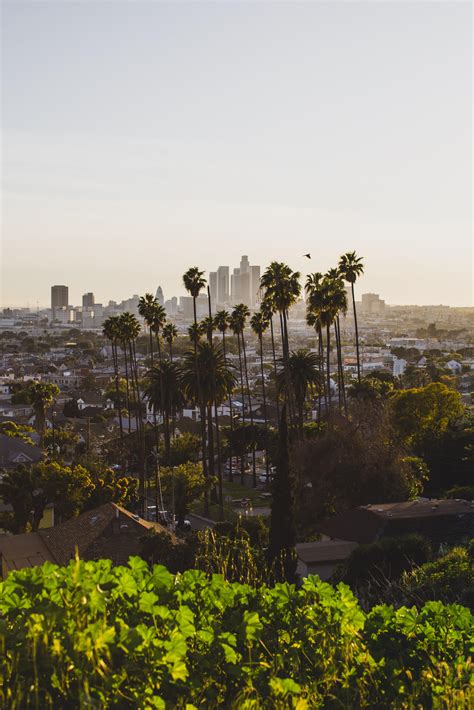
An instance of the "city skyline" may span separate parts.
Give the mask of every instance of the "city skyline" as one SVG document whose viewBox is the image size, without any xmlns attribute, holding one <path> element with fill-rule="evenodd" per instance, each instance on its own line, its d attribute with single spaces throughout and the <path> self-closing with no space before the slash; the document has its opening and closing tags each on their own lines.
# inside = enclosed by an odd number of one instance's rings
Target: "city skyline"
<svg viewBox="0 0 474 710">
<path fill-rule="evenodd" d="M 51 284 L 68 284 L 74 299 L 91 290 L 99 301 L 154 290 L 159 282 L 166 293 L 182 294 L 181 276 L 190 265 L 210 269 L 236 262 L 246 252 L 264 269 L 271 260 L 283 261 L 304 273 L 333 267 L 342 253 L 354 250 L 365 259 L 366 273 L 358 289 L 382 294 L 388 303 L 472 305 L 472 48 L 470 3 L 304 3 L 298 4 L 64 3 L 2 2 L 2 134 L 3 152 L 1 306 L 46 305 Z M 311 264 L 301 256 L 309 251 L 314 255 Z"/>
</svg>

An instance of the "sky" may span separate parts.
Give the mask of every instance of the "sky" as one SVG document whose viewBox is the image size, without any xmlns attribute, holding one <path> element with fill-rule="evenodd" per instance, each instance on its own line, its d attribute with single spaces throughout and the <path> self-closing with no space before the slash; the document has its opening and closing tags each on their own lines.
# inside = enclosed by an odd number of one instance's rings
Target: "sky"
<svg viewBox="0 0 474 710">
<path fill-rule="evenodd" d="M 341 254 L 352 249 L 364 258 L 365 272 L 356 290 L 379 293 L 388 303 L 473 305 L 472 176 L 472 7 L 470 2 L 377 1 L 371 2 L 191 2 L 64 0 L 57 2 L 2 0 L 2 180 L 0 301 L 3 306 L 49 305 L 51 284 L 68 284 L 71 304 L 80 304 L 83 292 L 94 291 L 97 303 L 163 288 L 166 298 L 183 294 L 182 273 L 194 264 L 207 271 L 222 265 L 238 266 L 242 254 L 263 268 L 273 260 L 284 261 L 304 274 L 333 267 Z"/>
</svg>

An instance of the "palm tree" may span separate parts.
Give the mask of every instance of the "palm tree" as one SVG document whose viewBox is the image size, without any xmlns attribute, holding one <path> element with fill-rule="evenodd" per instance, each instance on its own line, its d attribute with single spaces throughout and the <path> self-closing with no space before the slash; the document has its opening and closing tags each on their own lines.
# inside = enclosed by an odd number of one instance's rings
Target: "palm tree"
<svg viewBox="0 0 474 710">
<path fill-rule="evenodd" d="M 184 356 L 180 380 L 183 393 L 187 400 L 199 402 L 201 413 L 201 420 L 205 421 L 207 409 L 208 417 L 208 426 L 212 429 L 212 403 L 220 404 L 227 398 L 235 383 L 235 377 L 220 345 L 214 345 L 206 341 L 197 343 L 194 351 L 188 351 Z M 206 463 L 206 431 L 205 427 L 201 429 L 202 435 L 202 446 L 203 468 L 205 476 L 209 475 Z M 222 511 L 223 502 L 222 491 L 222 476 L 219 470 L 219 503 Z M 214 456 L 212 436 L 209 436 L 209 464 Z"/>
<path fill-rule="evenodd" d="M 221 310 L 216 313 L 214 319 L 214 326 L 222 335 L 222 346 L 224 358 L 226 358 L 226 345 L 225 334 L 230 326 L 230 314 L 225 310 Z M 229 401 L 230 425 L 231 437 L 233 430 L 233 415 L 232 396 L 232 392 L 229 392 Z M 232 451 L 231 449 L 229 467 L 229 480 L 233 482 Z"/>
<path fill-rule="evenodd" d="M 153 408 L 153 410 L 163 412 L 163 426 L 164 430 L 166 465 L 169 465 L 171 446 L 171 433 L 170 422 L 174 419 L 175 413 L 183 407 L 184 401 L 180 386 L 180 373 L 178 367 L 170 360 L 164 360 L 152 368 L 147 374 L 147 386 L 145 390 L 145 394 Z"/>
<path fill-rule="evenodd" d="M 140 465 L 139 493 L 142 505 L 142 513 L 145 514 L 145 462 L 146 458 L 145 447 L 145 439 L 143 421 L 142 401 L 141 397 L 139 384 L 135 342 L 140 333 L 141 327 L 136 317 L 129 312 L 125 312 L 119 318 L 119 323 L 121 338 L 124 345 L 124 351 L 128 350 L 128 356 L 130 371 L 130 379 L 132 392 L 135 403 L 135 417 L 137 433 L 141 446 Z M 130 426 L 130 410 L 129 412 L 129 428 Z M 129 388 L 127 381 L 127 395 Z M 128 373 L 126 367 L 127 380 L 128 380 Z"/>
<path fill-rule="evenodd" d="M 54 384 L 45 383 L 33 381 L 28 388 L 28 399 L 32 406 L 35 414 L 35 426 L 37 431 L 41 438 L 43 437 L 45 428 L 46 411 L 53 403 L 55 398 L 60 392 L 59 387 Z"/>
<path fill-rule="evenodd" d="M 205 271 L 200 271 L 198 267 L 191 267 L 183 276 L 183 283 L 187 291 L 189 292 L 193 299 L 194 323 L 197 324 L 197 317 L 196 300 L 200 292 L 206 285 L 206 281 L 203 277 Z"/>
<path fill-rule="evenodd" d="M 115 389 L 118 406 L 118 410 L 121 448 L 123 449 L 123 428 L 122 413 L 120 389 L 120 378 L 118 358 L 118 345 L 120 338 L 120 332 L 119 317 L 115 315 L 105 319 L 103 326 L 103 334 L 111 343 L 114 368 Z"/>
<path fill-rule="evenodd" d="M 301 436 L 303 434 L 304 412 L 304 405 L 308 391 L 316 387 L 320 387 L 321 383 L 319 368 L 319 359 L 316 354 L 306 349 L 299 349 L 290 353 L 289 362 L 289 367 L 291 382 L 298 414 L 298 427 Z M 283 368 L 279 373 L 277 379 L 277 385 L 280 390 L 284 390 L 287 385 L 287 379 Z"/>
<path fill-rule="evenodd" d="M 279 312 L 282 338 L 284 369 L 288 371 L 289 350 L 288 319 L 288 313 L 289 309 L 298 299 L 301 293 L 300 276 L 300 272 L 293 272 L 290 267 L 281 262 L 272 262 L 261 277 L 261 287 L 264 291 L 264 300 L 269 300 L 277 312 Z M 287 371 L 287 382 L 286 395 L 288 399 L 289 410 L 291 419 L 292 407 L 292 397 L 291 384 L 289 373 Z"/>
<path fill-rule="evenodd" d="M 331 408 L 331 388 L 330 365 L 330 351 L 331 347 L 330 334 L 330 329 L 335 319 L 335 312 L 331 279 L 317 272 L 308 276 L 306 283 L 307 303 L 309 322 L 314 323 L 319 335 L 324 328 L 326 331 L 326 377 L 327 407 L 328 413 Z"/>
<path fill-rule="evenodd" d="M 351 284 L 351 285 L 354 319 L 356 343 L 357 361 L 358 381 L 360 382 L 361 378 L 359 344 L 358 326 L 355 297 L 354 285 L 358 277 L 363 274 L 364 270 L 362 259 L 363 258 L 357 257 L 355 250 L 354 252 L 349 252 L 340 257 L 338 266 L 339 272 L 344 279 L 346 281 Z"/>
<path fill-rule="evenodd" d="M 202 327 L 200 323 L 193 323 L 187 328 L 188 336 L 195 347 L 200 340 L 201 340 L 203 333 Z"/>
<path fill-rule="evenodd" d="M 330 283 L 331 296 L 334 310 L 334 328 L 336 345 L 338 372 L 338 379 L 339 385 L 338 389 L 339 403 L 339 410 L 341 411 L 343 403 L 347 415 L 347 406 L 345 392 L 344 373 L 342 355 L 340 320 L 340 313 L 345 316 L 347 312 L 347 296 L 343 280 L 339 273 L 338 269 L 331 269 L 327 272 L 326 276 Z"/>
<path fill-rule="evenodd" d="M 251 425 L 253 428 L 254 422 L 253 412 L 249 382 L 248 367 L 246 351 L 246 347 L 244 333 L 247 319 L 250 315 L 250 310 L 245 304 L 241 303 L 236 306 L 233 311 L 233 319 L 240 325 L 239 330 L 241 338 L 244 363 L 244 369 L 247 394 L 249 405 L 249 410 Z M 253 486 L 257 487 L 256 468 L 256 460 L 255 447 L 252 453 L 252 458 Z"/>
<path fill-rule="evenodd" d="M 275 311 L 273 305 L 269 299 L 263 299 L 261 303 L 260 310 L 264 318 L 269 322 L 270 328 L 272 351 L 274 370 L 274 374 L 275 380 L 277 373 L 277 361 L 275 347 L 274 333 L 273 320 L 273 316 Z M 280 417 L 279 402 L 278 394 L 277 393 L 276 400 L 277 420 L 279 421 Z"/>
<path fill-rule="evenodd" d="M 172 348 L 173 342 L 177 339 L 178 335 L 178 331 L 176 327 L 173 323 L 169 322 L 163 327 L 162 334 L 164 339 L 167 343 L 169 347 L 169 357 L 172 362 L 173 360 L 173 355 Z"/>
<path fill-rule="evenodd" d="M 268 419 L 266 399 L 265 381 L 263 359 L 263 335 L 269 327 L 269 322 L 262 311 L 262 310 L 255 312 L 250 321 L 250 324 L 253 331 L 258 337 L 260 349 L 260 361 L 261 371 L 262 387 L 263 403 L 265 427 L 265 451 L 266 469 L 267 485 L 269 481 L 268 439 Z"/>
<path fill-rule="evenodd" d="M 153 331 L 152 326 L 155 317 L 156 307 L 160 305 L 155 297 L 151 293 L 146 293 L 144 296 L 140 297 L 138 307 L 138 312 L 144 319 L 145 323 L 148 328 L 149 332 L 150 349 L 151 369 L 154 365 L 153 356 Z"/>
</svg>

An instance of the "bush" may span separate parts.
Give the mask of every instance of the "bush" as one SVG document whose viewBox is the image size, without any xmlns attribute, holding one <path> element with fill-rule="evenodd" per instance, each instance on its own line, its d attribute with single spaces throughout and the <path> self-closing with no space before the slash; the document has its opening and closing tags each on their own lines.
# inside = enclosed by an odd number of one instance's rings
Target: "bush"
<svg viewBox="0 0 474 710">
<path fill-rule="evenodd" d="M 418 534 L 413 534 L 394 538 L 386 538 L 374 543 L 360 546 L 353 551 L 346 562 L 336 573 L 337 579 L 346 582 L 354 589 L 368 582 L 383 583 L 401 578 L 402 573 L 426 562 L 431 558 L 432 552 L 430 542 Z"/>
<path fill-rule="evenodd" d="M 447 603 L 458 602 L 465 604 L 474 611 L 474 541 L 471 541 L 469 547 L 456 547 L 435 561 L 425 564 L 402 577 L 402 591 L 406 594 L 411 594 L 413 599 L 421 603 L 436 599 Z"/>
<path fill-rule="evenodd" d="M 457 486 L 450 489 L 445 494 L 447 498 L 456 499 L 461 499 L 465 500 L 474 501 L 474 485 L 470 486 Z"/>
<path fill-rule="evenodd" d="M 127 567 L 112 567 L 111 561 L 85 562 L 77 560 L 62 568 L 49 564 L 12 573 L 0 586 L 0 647 L 3 653 L 0 681 L 0 702 L 3 708 L 154 708 L 241 708 L 413 708 L 466 708 L 473 705 L 472 664 L 469 658 L 474 618 L 466 608 L 434 602 L 420 610 L 380 606 L 365 615 L 347 586 L 340 584 L 336 589 L 314 577 L 307 578 L 300 590 L 289 584 L 253 587 L 226 583 L 218 574 L 210 577 L 193 569 L 175 577 L 162 566 L 149 567 L 141 558 L 131 558 Z"/>
</svg>

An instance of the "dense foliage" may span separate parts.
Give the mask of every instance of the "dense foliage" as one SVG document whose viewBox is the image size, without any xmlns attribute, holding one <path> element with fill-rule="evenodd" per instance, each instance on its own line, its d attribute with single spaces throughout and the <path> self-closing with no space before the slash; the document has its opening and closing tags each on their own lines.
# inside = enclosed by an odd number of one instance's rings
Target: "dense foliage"
<svg viewBox="0 0 474 710">
<path fill-rule="evenodd" d="M 474 698 L 471 661 L 473 617 L 467 609 L 431 601 L 421 609 L 380 606 L 365 615 L 347 586 L 340 584 L 336 589 L 314 577 L 307 579 L 300 590 L 285 583 L 270 588 L 227 583 L 219 576 L 207 577 L 204 573 L 191 570 L 175 577 L 162 566 L 149 567 L 140 558 L 131 558 L 127 567 L 113 567 L 109 561 L 90 562 L 74 561 L 65 569 L 50 564 L 13 573 L 0 585 L 0 647 L 2 651 L 0 702 L 4 708 L 49 707 L 186 708 L 201 707 L 292 708 L 469 708 Z"/>
</svg>

